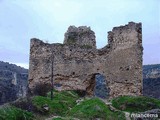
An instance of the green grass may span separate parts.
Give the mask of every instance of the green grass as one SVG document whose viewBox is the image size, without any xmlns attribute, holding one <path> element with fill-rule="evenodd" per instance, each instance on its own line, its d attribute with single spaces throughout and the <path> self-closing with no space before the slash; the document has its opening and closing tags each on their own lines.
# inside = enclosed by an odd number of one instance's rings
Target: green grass
<svg viewBox="0 0 160 120">
<path fill-rule="evenodd" d="M 76 101 L 79 97 L 77 93 L 73 91 L 65 91 L 57 92 L 59 91 L 54 91 L 53 95 L 54 93 L 53 97 L 54 101 L 58 101 L 64 103 L 66 106 L 71 107 L 75 106 L 76 105 Z M 48 98 L 50 98 L 50 93 L 48 93 Z"/>
<path fill-rule="evenodd" d="M 51 119 L 54 120 L 64 120 L 61 118 L 53 118 L 55 119 Z"/>
<path fill-rule="evenodd" d="M 54 118 L 51 120 L 64 120 L 61 118 Z"/>
<path fill-rule="evenodd" d="M 67 40 L 67 44 L 69 45 L 77 43 L 75 42 L 77 41 L 73 38 L 71 38 Z"/>
<path fill-rule="evenodd" d="M 104 120 L 125 120 L 125 118 L 124 113 L 120 112 L 112 112 L 106 104 L 99 99 L 98 98 L 94 98 L 92 99 L 86 100 L 82 102 L 78 105 L 77 105 L 74 107 L 68 112 L 67 116 L 71 116 L 77 118 L 86 119 L 84 120 L 89 120 L 97 118 L 100 118 Z"/>
<path fill-rule="evenodd" d="M 55 90 L 54 91 L 54 96 L 52 101 L 50 98 L 50 93 L 47 94 L 47 97 L 40 96 L 36 96 L 32 97 L 31 102 L 35 108 L 35 110 L 33 114 L 24 110 L 11 106 L 6 107 L 2 107 L 0 110 L 0 120 L 31 120 L 35 119 L 42 120 L 50 116 L 50 115 L 54 115 L 61 116 L 58 118 L 54 118 L 51 120 L 74 120 L 74 118 L 78 118 L 81 120 L 90 120 L 98 118 L 101 120 L 125 120 L 125 116 L 123 112 L 121 112 L 124 111 L 131 112 L 143 112 L 151 109 L 160 108 L 160 100 L 157 99 L 140 96 L 140 97 L 127 96 L 123 96 L 112 99 L 112 106 L 122 111 L 113 111 L 101 100 L 97 98 L 87 99 L 85 99 L 77 105 L 76 100 L 80 98 L 76 92 L 72 91 L 63 91 L 59 92 Z M 46 112 L 43 108 L 44 105 L 48 106 L 49 110 L 47 111 Z"/>
<path fill-rule="evenodd" d="M 112 105 L 116 108 L 120 110 L 126 111 L 129 112 L 143 112 L 151 109 L 160 108 L 160 100 L 152 98 L 141 96 L 137 97 L 129 96 L 123 96 L 115 98 L 112 101 Z"/>
<path fill-rule="evenodd" d="M 62 91 L 60 92 L 55 90 L 53 91 L 54 99 L 58 99 L 58 100 L 62 98 L 62 97 L 65 98 L 69 98 L 67 97 L 74 98 L 78 98 L 79 97 L 77 93 L 73 91 L 68 91 L 70 90 L 66 91 Z M 47 97 L 50 97 L 50 91 L 47 95 Z"/>
<path fill-rule="evenodd" d="M 80 48 L 85 49 L 91 49 L 93 47 L 90 45 L 83 45 L 81 46 L 80 47 Z"/>
<path fill-rule="evenodd" d="M 37 110 L 42 113 L 45 114 L 52 114 L 64 116 L 67 110 L 68 110 L 74 106 L 76 105 L 76 100 L 79 98 L 77 94 L 72 91 L 64 91 L 60 92 L 54 91 L 54 97 L 52 101 L 50 98 L 50 93 L 48 93 L 48 97 L 37 96 L 33 97 L 32 101 L 34 106 L 36 106 Z M 47 112 L 43 110 L 43 106 L 46 105 L 49 107 L 49 111 Z"/>
<path fill-rule="evenodd" d="M 53 120 L 75 120 L 73 118 L 69 117 L 60 117 L 56 118 L 51 119 Z"/>
<path fill-rule="evenodd" d="M 9 107 L 4 107 L 0 109 L 0 120 L 33 120 L 34 118 L 33 114 L 31 113 L 20 109 L 12 106 L 7 106 Z"/>
</svg>

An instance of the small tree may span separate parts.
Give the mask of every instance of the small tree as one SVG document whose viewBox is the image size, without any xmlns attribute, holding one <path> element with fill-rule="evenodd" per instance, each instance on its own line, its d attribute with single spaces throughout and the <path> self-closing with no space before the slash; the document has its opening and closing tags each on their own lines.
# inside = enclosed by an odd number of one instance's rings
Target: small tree
<svg viewBox="0 0 160 120">
<path fill-rule="evenodd" d="M 36 86 L 33 90 L 33 94 L 36 95 L 43 96 L 47 96 L 47 92 L 49 92 L 51 88 L 50 86 L 49 88 L 49 84 L 39 83 L 37 84 L 36 85 Z"/>
</svg>

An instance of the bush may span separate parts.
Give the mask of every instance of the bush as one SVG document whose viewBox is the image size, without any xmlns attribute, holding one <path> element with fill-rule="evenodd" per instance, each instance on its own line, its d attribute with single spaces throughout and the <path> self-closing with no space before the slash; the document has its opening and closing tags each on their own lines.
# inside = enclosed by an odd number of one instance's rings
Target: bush
<svg viewBox="0 0 160 120">
<path fill-rule="evenodd" d="M 87 96 L 86 95 L 86 91 L 84 90 L 75 90 L 75 93 L 79 94 L 78 95 L 78 96 L 83 97 Z"/>
<path fill-rule="evenodd" d="M 23 110 L 16 108 L 17 107 L 7 106 L 9 107 L 4 107 L 0 109 L 0 120 L 33 120 L 34 118 L 33 114 L 29 112 L 27 112 Z"/>
<path fill-rule="evenodd" d="M 120 110 L 131 112 L 142 112 L 153 109 L 160 108 L 160 100 L 152 98 L 141 96 L 136 97 L 132 96 L 122 96 L 120 97 L 114 98 L 112 101 L 112 105 L 116 108 Z"/>
<path fill-rule="evenodd" d="M 36 86 L 33 90 L 33 94 L 35 95 L 42 96 L 47 96 L 47 94 L 51 89 L 51 85 L 47 84 L 40 83 L 36 84 Z"/>
<path fill-rule="evenodd" d="M 11 105 L 12 105 L 23 110 L 25 110 L 29 112 L 36 112 L 37 111 L 36 108 L 32 103 L 32 102 L 31 98 L 27 97 L 27 98 L 18 99 L 18 100 L 11 103 Z"/>
</svg>

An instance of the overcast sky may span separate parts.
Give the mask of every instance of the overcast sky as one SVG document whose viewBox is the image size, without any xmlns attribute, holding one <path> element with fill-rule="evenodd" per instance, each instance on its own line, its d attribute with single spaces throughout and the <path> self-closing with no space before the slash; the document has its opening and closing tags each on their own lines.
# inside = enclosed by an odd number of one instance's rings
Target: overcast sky
<svg viewBox="0 0 160 120">
<path fill-rule="evenodd" d="M 160 0 L 0 0 L 0 60 L 16 64 L 28 68 L 29 61 L 30 38 L 37 38 L 41 39 L 50 43 L 62 43 L 64 38 L 64 34 L 70 25 L 81 26 L 90 26 L 96 35 L 97 47 L 100 48 L 104 47 L 107 43 L 107 32 L 113 29 L 113 27 L 122 25 L 126 24 L 131 21 L 138 22 L 142 22 L 143 36 L 144 55 L 143 56 L 143 64 L 153 64 L 160 63 Z"/>
</svg>

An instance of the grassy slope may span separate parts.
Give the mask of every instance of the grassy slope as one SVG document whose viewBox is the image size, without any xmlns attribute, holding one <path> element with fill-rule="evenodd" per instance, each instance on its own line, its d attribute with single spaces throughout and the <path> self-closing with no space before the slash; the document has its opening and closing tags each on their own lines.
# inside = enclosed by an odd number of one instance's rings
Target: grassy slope
<svg viewBox="0 0 160 120">
<path fill-rule="evenodd" d="M 33 120 L 34 118 L 33 114 L 31 113 L 20 109 L 12 106 L 7 106 L 9 107 L 4 107 L 0 109 L 0 120 Z"/>
<path fill-rule="evenodd" d="M 160 100 L 152 98 L 141 96 L 137 97 L 129 96 L 121 96 L 123 97 L 114 98 L 112 101 L 112 105 L 116 108 L 120 110 L 121 110 L 129 112 L 143 112 L 151 109 L 160 108 Z"/>
<path fill-rule="evenodd" d="M 52 120 L 73 120 L 73 118 L 76 118 L 88 120 L 99 118 L 102 120 L 125 120 L 125 118 L 124 113 L 120 111 L 118 112 L 114 112 L 110 110 L 110 109 L 104 102 L 97 98 L 87 99 L 83 101 L 79 104 L 77 106 L 76 100 L 80 98 L 79 97 L 76 92 L 70 91 L 64 91 L 60 92 L 54 91 L 54 98 L 52 101 L 50 98 L 50 94 L 48 94 L 48 97 L 36 96 L 35 95 L 32 99 L 32 104 L 36 107 L 37 111 L 42 115 L 40 116 L 45 118 L 44 119 L 49 115 L 55 115 L 62 116 L 62 118 L 55 118 Z M 123 111 L 132 112 L 141 112 L 149 110 L 149 109 L 160 108 L 160 100 L 155 99 L 146 97 L 141 97 L 121 96 L 123 97 L 114 98 L 112 101 L 112 105 L 116 108 Z M 17 108 L 13 107 L 9 107 L 5 108 L 5 107 L 0 109 L 0 120 L 18 120 L 28 118 L 25 120 L 32 120 L 33 116 L 33 114 Z M 49 108 L 50 109 L 46 112 L 43 108 L 46 104 Z M 35 114 L 34 112 L 34 115 L 37 115 L 37 113 Z M 40 120 L 37 116 L 36 118 Z"/>
<path fill-rule="evenodd" d="M 92 99 L 86 100 L 82 102 L 78 105 L 77 105 L 70 110 L 67 115 L 70 116 L 79 118 L 87 120 L 90 120 L 94 118 L 100 118 L 106 120 L 106 119 L 109 120 L 124 120 L 124 118 L 125 118 L 123 113 L 121 112 L 112 112 L 106 104 L 99 99 L 98 98 L 94 98 Z"/>
<path fill-rule="evenodd" d="M 78 96 L 75 92 L 69 91 L 65 91 L 59 92 L 55 91 L 54 93 L 54 97 L 52 101 L 49 97 L 51 95 L 48 95 L 48 97 L 37 96 L 33 97 L 32 102 L 33 102 L 33 106 L 34 104 L 37 108 L 39 112 L 46 114 L 52 114 L 64 116 L 67 110 L 71 108 L 76 105 L 76 101 L 79 97 Z M 50 108 L 49 109 L 48 113 L 43 110 L 42 108 L 45 104 L 46 105 Z"/>
</svg>

